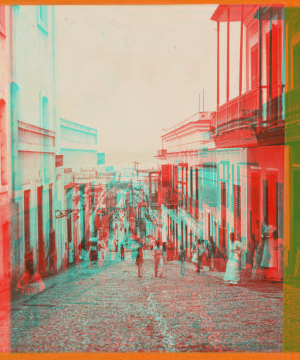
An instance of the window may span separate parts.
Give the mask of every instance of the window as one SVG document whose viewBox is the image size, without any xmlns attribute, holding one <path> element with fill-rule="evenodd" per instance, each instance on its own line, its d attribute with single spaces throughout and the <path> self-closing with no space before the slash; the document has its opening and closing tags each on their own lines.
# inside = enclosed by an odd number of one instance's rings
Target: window
<svg viewBox="0 0 300 360">
<path fill-rule="evenodd" d="M 226 206 L 226 184 L 225 182 L 221 182 L 221 206 L 227 207 Z"/>
<path fill-rule="evenodd" d="M 276 193 L 277 197 L 276 206 L 276 226 L 279 238 L 283 238 L 283 184 L 281 183 L 276 182 Z"/>
<path fill-rule="evenodd" d="M 25 252 L 31 251 L 30 250 L 30 190 L 26 190 L 25 192 L 24 190 L 24 232 L 25 248 Z"/>
<path fill-rule="evenodd" d="M 42 105 L 41 103 L 42 111 L 42 126 L 43 128 L 48 130 L 49 128 L 49 102 L 47 97 L 45 96 L 43 96 L 42 99 Z"/>
<path fill-rule="evenodd" d="M 49 186 L 49 222 L 50 232 L 53 228 L 53 186 L 51 183 Z"/>
<path fill-rule="evenodd" d="M 241 189 L 240 185 L 234 185 L 234 229 L 235 235 L 237 239 L 241 236 Z"/>
<path fill-rule="evenodd" d="M 267 225 L 269 221 L 269 214 L 268 207 L 269 203 L 268 198 L 268 180 L 263 180 L 263 211 L 264 221 Z"/>
<path fill-rule="evenodd" d="M 251 48 L 251 88 L 252 90 L 257 87 L 258 87 L 258 46 L 257 44 Z"/>
<path fill-rule="evenodd" d="M 5 6 L 1 5 L 0 8 L 0 34 L 5 35 L 6 35 L 5 30 Z"/>
<path fill-rule="evenodd" d="M 38 26 L 44 33 L 48 34 L 48 7 L 43 5 L 41 6 L 37 6 L 37 22 Z"/>
<path fill-rule="evenodd" d="M 0 143 L 1 163 L 1 185 L 7 185 L 8 183 L 7 159 L 8 158 L 7 151 L 6 131 L 5 112 L 5 102 L 0 100 Z"/>
</svg>

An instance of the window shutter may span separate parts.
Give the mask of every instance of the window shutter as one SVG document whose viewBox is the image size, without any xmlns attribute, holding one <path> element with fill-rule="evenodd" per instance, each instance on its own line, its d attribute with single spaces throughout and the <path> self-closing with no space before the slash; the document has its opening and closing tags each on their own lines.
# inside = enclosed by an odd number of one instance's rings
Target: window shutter
<svg viewBox="0 0 300 360">
<path fill-rule="evenodd" d="M 241 237 L 241 190 L 240 185 L 234 185 L 234 230 L 236 238 L 238 238 L 240 235 Z"/>
<path fill-rule="evenodd" d="M 276 199 L 277 197 L 276 206 L 276 226 L 279 238 L 283 238 L 283 184 L 281 183 L 276 182 Z"/>
<path fill-rule="evenodd" d="M 269 222 L 269 218 L 268 205 L 268 180 L 263 180 L 263 211 L 264 217 L 263 221 L 267 220 L 267 224 Z"/>
</svg>

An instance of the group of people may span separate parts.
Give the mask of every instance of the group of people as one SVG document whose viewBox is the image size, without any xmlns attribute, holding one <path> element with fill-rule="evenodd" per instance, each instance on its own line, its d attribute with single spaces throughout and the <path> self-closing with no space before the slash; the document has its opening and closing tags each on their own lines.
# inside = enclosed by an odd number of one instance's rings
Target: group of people
<svg viewBox="0 0 300 360">
<path fill-rule="evenodd" d="M 167 248 L 165 243 L 161 244 L 158 240 L 158 243 L 157 241 L 153 250 L 154 262 L 154 274 L 156 278 L 158 277 L 162 278 L 163 276 L 164 263 L 165 263 L 167 256 Z M 136 264 L 138 268 L 138 277 L 141 278 L 143 274 L 143 265 L 144 261 L 143 256 L 143 249 L 141 245 L 138 249 L 136 259 Z"/>
<path fill-rule="evenodd" d="M 251 278 L 252 281 L 259 281 L 263 280 L 278 281 L 280 280 L 279 262 L 279 258 L 283 259 L 283 247 L 278 244 L 278 234 L 275 229 L 272 234 L 273 240 L 269 238 L 268 228 L 263 228 L 261 235 L 261 243 L 258 242 L 253 233 L 248 251 L 250 264 L 252 269 Z M 240 281 L 241 265 L 241 259 L 242 255 L 245 251 L 241 239 L 234 239 L 234 233 L 230 233 L 230 240 L 229 257 L 227 262 L 225 275 L 224 277 L 224 281 L 230 284 L 236 284 Z M 270 244 L 271 240 L 274 243 L 271 250 Z"/>
<path fill-rule="evenodd" d="M 282 276 L 283 266 L 283 246 L 279 244 L 278 238 L 278 234 L 275 229 L 272 233 L 273 240 L 269 238 L 269 234 L 266 232 L 262 232 L 262 240 L 260 244 L 256 240 L 254 235 L 252 235 L 252 241 L 250 249 L 252 272 L 251 280 L 262 280 L 266 279 L 272 281 L 276 281 L 281 280 Z M 272 243 L 272 246 L 269 245 Z"/>
<path fill-rule="evenodd" d="M 195 268 L 195 272 L 200 275 L 201 274 L 205 274 L 205 270 L 207 267 L 210 271 L 214 270 L 214 258 L 216 254 L 216 247 L 212 237 L 210 237 L 207 243 L 204 239 L 198 239 L 192 250 L 192 259 L 191 259 L 193 263 Z M 182 244 L 179 252 L 179 261 L 181 265 L 181 275 L 184 275 L 185 271 L 186 252 Z M 202 266 L 203 270 L 201 273 L 201 267 Z"/>
<path fill-rule="evenodd" d="M 216 251 L 216 248 L 214 243 L 212 237 L 210 237 L 208 243 L 203 240 L 199 239 L 195 245 L 192 251 L 192 261 L 194 264 L 196 273 L 200 274 L 205 273 L 205 267 L 208 267 L 209 271 L 213 270 L 213 264 Z M 164 265 L 166 262 L 166 260 L 170 260 L 167 255 L 167 245 L 165 242 L 161 243 L 157 241 L 153 250 L 154 264 L 154 276 L 162 278 L 163 276 Z M 138 249 L 136 259 L 136 264 L 138 267 L 138 278 L 142 277 L 143 269 L 143 249 L 141 245 Z M 180 248 L 178 260 L 180 264 L 181 271 L 181 275 L 185 275 L 186 252 L 182 244 Z M 201 266 L 203 266 L 203 270 L 201 273 Z"/>
</svg>

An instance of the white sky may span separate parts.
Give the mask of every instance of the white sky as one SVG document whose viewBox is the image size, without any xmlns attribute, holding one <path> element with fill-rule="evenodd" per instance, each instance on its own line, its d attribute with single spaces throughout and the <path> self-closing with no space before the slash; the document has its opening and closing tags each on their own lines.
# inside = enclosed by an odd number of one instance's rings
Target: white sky
<svg viewBox="0 0 300 360">
<path fill-rule="evenodd" d="M 199 93 L 201 94 L 201 111 L 202 109 L 202 89 L 205 88 L 205 110 L 215 110 L 216 102 L 216 68 L 217 40 L 216 23 L 209 19 L 217 6 L 195 6 L 57 6 L 57 40 L 58 80 L 60 99 L 60 117 L 87 125 L 98 129 L 98 152 L 105 152 L 108 165 L 119 160 L 143 160 L 148 163 L 154 151 L 161 148 L 161 130 L 183 120 L 198 111 Z"/>
</svg>

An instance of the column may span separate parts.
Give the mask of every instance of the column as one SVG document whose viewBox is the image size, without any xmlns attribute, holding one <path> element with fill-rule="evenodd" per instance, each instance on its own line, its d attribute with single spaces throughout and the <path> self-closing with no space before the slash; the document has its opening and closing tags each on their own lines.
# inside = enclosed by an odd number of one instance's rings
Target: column
<svg viewBox="0 0 300 360">
<path fill-rule="evenodd" d="M 219 106 L 219 82 L 220 78 L 219 75 L 220 58 L 219 47 L 220 27 L 219 20 L 217 23 L 217 109 Z"/>
<path fill-rule="evenodd" d="M 229 63 L 230 55 L 229 57 L 230 41 L 230 21 L 229 23 L 230 17 L 230 8 L 228 5 L 227 10 L 227 81 L 226 98 L 227 103 L 229 100 L 229 67 Z"/>
<path fill-rule="evenodd" d="M 269 85 L 268 83 L 269 91 L 269 97 L 268 116 L 268 120 L 271 120 L 272 112 L 271 108 L 272 100 L 272 37 L 273 39 L 272 32 L 272 15 L 273 17 L 272 11 L 272 7 L 270 7 L 270 29 L 269 48 Z M 277 50 L 278 52 L 278 49 Z"/>
<path fill-rule="evenodd" d="M 242 72 L 243 68 L 242 64 L 243 60 L 243 14 L 244 8 L 242 4 L 241 15 L 241 22 L 240 39 L 240 59 L 239 76 L 239 96 L 241 96 L 242 90 Z"/>
<path fill-rule="evenodd" d="M 262 23 L 261 14 L 261 10 L 259 7 L 258 11 L 259 27 L 259 108 L 258 127 L 262 118 Z"/>
</svg>

